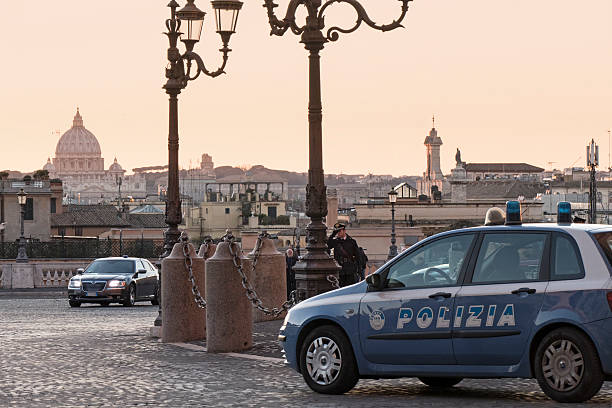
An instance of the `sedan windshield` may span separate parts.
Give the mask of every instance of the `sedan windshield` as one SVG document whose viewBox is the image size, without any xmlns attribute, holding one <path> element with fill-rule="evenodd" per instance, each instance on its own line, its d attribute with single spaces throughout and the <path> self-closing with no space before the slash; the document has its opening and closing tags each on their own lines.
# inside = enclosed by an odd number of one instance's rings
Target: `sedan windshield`
<svg viewBox="0 0 612 408">
<path fill-rule="evenodd" d="M 97 260 L 90 264 L 84 272 L 86 274 L 129 274 L 134 273 L 134 262 L 130 260 Z"/>
</svg>

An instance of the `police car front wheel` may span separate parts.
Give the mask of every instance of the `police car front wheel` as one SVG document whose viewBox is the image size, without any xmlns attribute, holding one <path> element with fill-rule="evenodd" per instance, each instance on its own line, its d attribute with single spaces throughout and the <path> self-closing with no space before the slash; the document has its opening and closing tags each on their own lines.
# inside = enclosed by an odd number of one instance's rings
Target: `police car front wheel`
<svg viewBox="0 0 612 408">
<path fill-rule="evenodd" d="M 352 389 L 358 381 L 358 371 L 350 342 L 342 331 L 335 326 L 327 325 L 315 328 L 306 337 L 301 347 L 300 354 L 300 370 L 308 386 L 315 391 L 324 394 L 342 394 Z"/>
<path fill-rule="evenodd" d="M 534 359 L 535 373 L 538 383 L 547 396 L 558 402 L 582 402 L 588 400 L 598 392 L 603 384 L 604 378 L 599 358 L 595 348 L 590 339 L 578 330 L 568 327 L 554 330 L 545 336 L 538 346 Z"/>
</svg>

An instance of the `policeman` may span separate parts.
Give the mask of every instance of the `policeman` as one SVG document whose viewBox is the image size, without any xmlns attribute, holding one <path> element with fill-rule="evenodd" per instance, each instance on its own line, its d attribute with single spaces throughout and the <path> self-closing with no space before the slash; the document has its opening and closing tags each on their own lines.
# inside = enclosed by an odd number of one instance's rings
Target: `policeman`
<svg viewBox="0 0 612 408">
<path fill-rule="evenodd" d="M 350 285 L 359 281 L 359 250 L 356 241 L 347 234 L 345 228 L 347 227 L 341 223 L 336 223 L 330 236 L 327 243 L 329 250 L 334 249 L 334 258 L 342 268 L 340 272 L 340 285 L 341 287 Z"/>
</svg>

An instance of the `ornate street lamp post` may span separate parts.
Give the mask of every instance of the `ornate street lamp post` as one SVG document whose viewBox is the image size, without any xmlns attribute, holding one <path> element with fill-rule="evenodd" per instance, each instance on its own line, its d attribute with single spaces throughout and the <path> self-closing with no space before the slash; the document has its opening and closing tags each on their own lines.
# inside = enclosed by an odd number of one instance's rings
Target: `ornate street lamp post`
<svg viewBox="0 0 612 408">
<path fill-rule="evenodd" d="M 273 10 L 279 6 L 272 0 L 264 0 L 264 6 L 267 10 L 272 35 L 283 36 L 288 30 L 301 37 L 301 41 L 309 52 L 309 105 L 308 109 L 309 127 L 309 163 L 308 184 L 306 188 L 306 214 L 312 219 L 307 228 L 307 254 L 293 267 L 296 274 L 297 288 L 300 298 L 307 298 L 332 289 L 331 282 L 326 278 L 330 275 L 337 276 L 339 267 L 327 253 L 326 242 L 326 227 L 323 223 L 323 219 L 327 214 L 326 190 L 322 160 L 322 111 L 320 73 L 320 53 L 326 42 L 339 40 L 339 33 L 352 33 L 363 23 L 379 31 L 388 31 L 401 27 L 401 22 L 407 13 L 409 0 L 399 0 L 402 4 L 399 18 L 388 25 L 378 25 L 371 20 L 362 5 L 356 0 L 290 0 L 285 17 L 280 21 Z M 333 26 L 323 33 L 325 27 L 324 16 L 326 8 L 335 3 L 346 3 L 353 7 L 357 14 L 357 21 L 353 27 L 347 29 Z M 308 14 L 304 25 L 299 25 L 296 21 L 296 11 L 300 6 L 304 6 Z"/>
<path fill-rule="evenodd" d="M 169 124 L 168 147 L 169 154 L 167 198 L 166 203 L 166 223 L 169 228 L 165 231 L 164 250 L 162 258 L 169 255 L 174 245 L 179 239 L 181 233 L 178 227 L 182 220 L 181 204 L 179 190 L 178 152 L 179 147 L 178 124 L 178 95 L 187 86 L 188 82 L 197 78 L 202 74 L 212 77 L 216 77 L 223 74 L 231 50 L 228 46 L 231 37 L 235 32 L 239 12 L 243 3 L 237 0 L 215 0 L 211 2 L 215 13 L 217 33 L 221 36 L 222 44 L 221 52 L 223 60 L 221 65 L 216 71 L 208 71 L 201 57 L 193 51 L 195 44 L 199 41 L 203 25 L 205 13 L 196 7 L 193 0 L 187 0 L 187 4 L 182 9 L 177 11 L 179 5 L 175 0 L 171 0 L 168 6 L 171 10 L 170 18 L 166 20 L 167 33 L 169 44 L 167 55 L 169 63 L 165 73 L 167 81 L 163 88 L 169 96 Z M 179 38 L 184 43 L 186 51 L 182 55 L 177 47 Z M 158 316 L 155 322 L 155 326 L 161 326 L 161 305 Z"/>
<path fill-rule="evenodd" d="M 391 243 L 387 260 L 394 258 L 398 253 L 396 244 L 395 223 L 395 208 L 394 208 L 397 198 L 398 193 L 392 189 L 388 194 L 389 201 L 391 204 Z"/>
<path fill-rule="evenodd" d="M 28 259 L 26 249 L 26 241 L 24 233 L 25 208 L 27 201 L 27 195 L 22 187 L 17 195 L 18 203 L 21 208 L 21 214 L 20 235 L 18 247 L 18 252 L 16 262 L 21 263 L 27 263 Z"/>
</svg>

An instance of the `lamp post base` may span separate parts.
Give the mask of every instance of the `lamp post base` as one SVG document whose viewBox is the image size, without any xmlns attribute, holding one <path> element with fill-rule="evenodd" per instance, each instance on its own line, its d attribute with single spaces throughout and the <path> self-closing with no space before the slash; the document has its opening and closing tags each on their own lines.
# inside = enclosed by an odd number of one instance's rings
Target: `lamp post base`
<svg viewBox="0 0 612 408">
<path fill-rule="evenodd" d="M 19 241 L 18 252 L 17 256 L 15 260 L 18 263 L 28 263 L 29 261 L 28 256 L 27 258 L 26 245 L 25 238 L 21 237 Z"/>
<path fill-rule="evenodd" d="M 303 300 L 334 289 L 335 288 L 327 277 L 331 275 L 337 279 L 340 269 L 341 269 L 336 262 L 327 252 L 326 239 L 326 226 L 320 221 L 312 221 L 307 228 L 307 237 L 316 237 L 319 239 L 308 239 L 307 249 L 307 253 L 297 262 L 293 268 L 295 275 L 298 300 Z"/>
<path fill-rule="evenodd" d="M 397 257 L 398 252 L 397 247 L 396 245 L 391 245 L 389 251 L 388 258 L 387 256 L 387 261 L 393 259 L 396 255 Z"/>
</svg>

